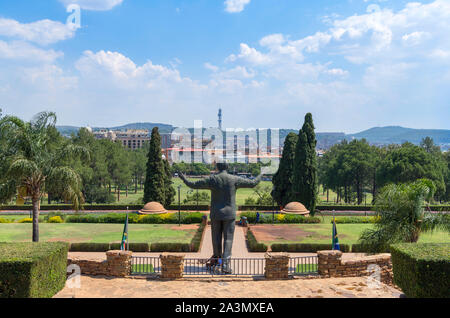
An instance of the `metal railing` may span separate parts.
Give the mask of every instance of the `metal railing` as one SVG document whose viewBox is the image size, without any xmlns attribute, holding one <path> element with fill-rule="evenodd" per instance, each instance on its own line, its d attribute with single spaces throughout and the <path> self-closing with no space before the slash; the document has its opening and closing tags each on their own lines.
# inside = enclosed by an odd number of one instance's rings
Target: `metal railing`
<svg viewBox="0 0 450 318">
<path fill-rule="evenodd" d="M 158 257 L 137 257 L 133 256 L 131 259 L 131 271 L 133 275 L 157 275 L 161 273 L 160 258 Z"/>
<path fill-rule="evenodd" d="M 235 276 L 264 276 L 265 272 L 265 258 L 232 258 L 227 262 L 217 259 L 209 259 L 187 258 L 184 261 L 184 276 L 232 275 Z M 317 256 L 308 256 L 304 257 L 294 257 L 289 259 L 289 275 L 297 276 L 304 275 L 313 275 L 318 273 L 318 260 Z M 133 275 L 157 275 L 161 274 L 161 263 L 159 257 L 145 257 L 133 256 L 131 260 L 132 272 Z"/>
<path fill-rule="evenodd" d="M 203 275 L 223 275 L 246 276 L 263 276 L 265 268 L 265 259 L 261 258 L 233 258 L 223 262 L 221 259 L 199 259 L 189 258 L 184 260 L 184 275 L 188 276 Z"/>
<path fill-rule="evenodd" d="M 316 256 L 307 256 L 303 257 L 296 257 L 290 258 L 289 265 L 289 274 L 295 276 L 306 275 L 310 275 L 317 274 L 318 272 L 318 257 Z"/>
</svg>

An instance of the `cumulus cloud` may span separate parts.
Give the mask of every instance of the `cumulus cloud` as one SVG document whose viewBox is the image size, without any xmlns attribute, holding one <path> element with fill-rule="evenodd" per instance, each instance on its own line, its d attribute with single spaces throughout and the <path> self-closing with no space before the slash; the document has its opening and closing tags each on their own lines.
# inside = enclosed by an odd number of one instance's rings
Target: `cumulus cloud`
<svg viewBox="0 0 450 318">
<path fill-rule="evenodd" d="M 225 11 L 229 12 L 230 13 L 238 13 L 243 11 L 245 7 L 245 6 L 249 4 L 251 0 L 226 0 L 224 4 L 225 4 Z"/>
<path fill-rule="evenodd" d="M 0 18 L 0 36 L 19 39 L 43 45 L 47 45 L 74 37 L 75 31 L 60 22 L 46 19 L 30 23 L 21 23 L 15 20 L 11 19 Z"/>
<path fill-rule="evenodd" d="M 0 40 L 0 59 L 37 62 L 46 64 L 53 63 L 56 59 L 61 58 L 64 54 L 59 51 L 49 50 L 45 50 L 37 47 L 28 43 L 21 41 L 14 41 L 10 43 Z"/>
<path fill-rule="evenodd" d="M 79 5 L 81 9 L 87 10 L 100 11 L 105 11 L 110 10 L 119 5 L 124 1 L 122 0 L 58 0 L 62 3 L 67 7 L 71 4 L 77 4 Z"/>
</svg>

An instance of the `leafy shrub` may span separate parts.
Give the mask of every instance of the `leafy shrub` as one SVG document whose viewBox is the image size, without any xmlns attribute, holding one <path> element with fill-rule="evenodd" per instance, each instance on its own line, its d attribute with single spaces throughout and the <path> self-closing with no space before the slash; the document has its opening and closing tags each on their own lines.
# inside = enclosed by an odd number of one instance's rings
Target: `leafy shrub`
<svg viewBox="0 0 450 318">
<path fill-rule="evenodd" d="M 12 223 L 12 221 L 8 219 L 2 218 L 0 218 L 0 224 L 4 223 L 2 224 L 8 223 Z"/>
<path fill-rule="evenodd" d="M 33 219 L 31 218 L 25 218 L 20 220 L 19 219 L 18 223 L 32 223 L 33 221 Z"/>
<path fill-rule="evenodd" d="M 64 223 L 63 219 L 59 216 L 54 216 L 50 218 L 49 218 L 47 222 L 50 223 Z"/>
<path fill-rule="evenodd" d="M 314 253 L 318 251 L 325 250 L 332 250 L 332 244 L 320 244 L 310 243 L 312 244 L 304 243 L 289 243 L 291 244 L 285 243 L 287 244 L 271 244 L 271 248 L 273 252 L 293 252 Z M 350 246 L 346 244 L 340 244 L 340 250 L 345 253 L 350 251 Z"/>
<path fill-rule="evenodd" d="M 399 286 L 408 297 L 419 298 L 450 298 L 450 243 L 444 243 L 440 244 L 432 243 L 403 243 L 391 245 L 391 254 L 393 267 L 394 283 Z"/>
<path fill-rule="evenodd" d="M 250 252 L 265 252 L 268 250 L 268 246 L 266 244 L 258 242 L 252 231 L 249 229 L 248 228 L 247 235 L 247 239 L 248 247 Z"/>
<path fill-rule="evenodd" d="M 47 222 L 48 222 L 50 218 L 52 218 L 56 216 L 58 216 L 64 221 L 67 215 L 63 213 L 59 212 L 50 212 L 44 216 L 44 221 Z"/>
<path fill-rule="evenodd" d="M 260 218 L 258 222 L 260 224 L 273 224 L 271 223 L 280 224 L 316 224 L 321 222 L 320 218 L 316 217 L 306 217 L 301 215 L 283 214 L 275 214 L 275 218 L 271 213 L 260 213 Z M 249 224 L 256 223 L 256 216 L 257 212 L 245 212 L 240 214 L 241 217 L 247 217 Z"/>
<path fill-rule="evenodd" d="M 96 186 L 86 185 L 83 191 L 86 203 L 88 203 L 111 204 L 115 202 L 115 197 L 111 192 L 110 194 L 109 189 Z"/>
<path fill-rule="evenodd" d="M 66 275 L 68 244 L 60 242 L 54 242 L 50 243 L 0 243 L 0 298 L 49 298 L 53 296 L 64 287 L 66 280 Z"/>
<path fill-rule="evenodd" d="M 70 246 L 70 251 L 73 252 L 105 252 L 109 250 L 110 250 L 110 244 L 108 243 L 71 243 Z"/>
</svg>

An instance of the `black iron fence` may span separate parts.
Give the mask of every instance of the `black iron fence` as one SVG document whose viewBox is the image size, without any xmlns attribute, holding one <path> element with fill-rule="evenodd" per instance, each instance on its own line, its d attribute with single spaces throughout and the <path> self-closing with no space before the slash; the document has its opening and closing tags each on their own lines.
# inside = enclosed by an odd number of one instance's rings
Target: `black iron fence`
<svg viewBox="0 0 450 318">
<path fill-rule="evenodd" d="M 158 257 L 137 257 L 133 256 L 131 260 L 131 271 L 133 275 L 158 275 L 161 273 L 160 258 Z"/>
<path fill-rule="evenodd" d="M 209 259 L 185 258 L 183 276 L 231 275 L 238 276 L 264 276 L 265 270 L 265 258 L 233 258 L 227 261 L 219 259 Z M 159 257 L 145 257 L 133 256 L 131 263 L 133 275 L 159 275 L 161 272 L 161 263 Z M 309 256 L 305 257 L 296 257 L 290 258 L 289 265 L 289 274 L 294 276 L 299 275 L 310 275 L 317 274 L 318 264 L 318 260 L 317 256 Z"/>
<path fill-rule="evenodd" d="M 184 260 L 184 275 L 188 276 L 203 275 L 223 275 L 246 276 L 264 276 L 265 259 L 261 258 L 233 258 L 228 260 L 214 259 L 198 259 L 190 258 Z"/>
</svg>

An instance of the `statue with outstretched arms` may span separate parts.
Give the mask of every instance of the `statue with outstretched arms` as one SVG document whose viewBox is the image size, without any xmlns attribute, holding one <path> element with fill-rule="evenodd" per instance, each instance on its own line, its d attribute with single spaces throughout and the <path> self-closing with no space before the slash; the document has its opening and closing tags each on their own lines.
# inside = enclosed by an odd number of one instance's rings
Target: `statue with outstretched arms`
<svg viewBox="0 0 450 318">
<path fill-rule="evenodd" d="M 227 170 L 228 166 L 226 163 L 218 163 L 217 166 L 219 173 L 195 182 L 188 181 L 181 172 L 178 172 L 179 176 L 187 186 L 193 189 L 202 189 L 211 191 L 211 209 L 210 214 L 213 249 L 214 254 L 212 259 L 222 259 L 223 263 L 223 271 L 226 273 L 231 273 L 229 266 L 235 229 L 236 215 L 236 191 L 240 188 L 253 188 L 261 182 L 262 174 L 253 180 L 248 179 L 228 174 Z M 222 247 L 222 239 L 223 241 L 223 250 Z"/>
</svg>

